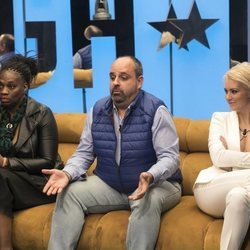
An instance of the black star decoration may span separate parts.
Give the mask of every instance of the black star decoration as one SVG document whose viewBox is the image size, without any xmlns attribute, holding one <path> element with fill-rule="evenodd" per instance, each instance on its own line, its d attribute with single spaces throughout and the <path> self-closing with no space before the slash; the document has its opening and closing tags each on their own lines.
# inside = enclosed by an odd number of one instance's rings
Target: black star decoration
<svg viewBox="0 0 250 250">
<path fill-rule="evenodd" d="M 164 22 L 149 22 L 149 24 L 159 31 L 163 33 L 162 34 L 165 32 L 168 32 L 176 38 L 176 39 L 181 37 L 183 32 L 182 31 L 181 29 L 171 22 L 171 21 L 176 19 L 177 17 L 174 9 L 171 3 L 169 10 L 166 21 Z M 162 38 L 160 42 L 161 43 L 163 43 L 159 46 L 163 47 L 166 45 L 166 41 L 162 41 Z M 186 49 L 188 48 L 184 46 Z"/>
<path fill-rule="evenodd" d="M 154 22 L 148 23 L 161 32 L 165 32 L 167 31 L 171 33 L 175 37 L 180 49 L 181 48 L 188 49 L 187 44 L 194 39 L 195 39 L 202 44 L 208 48 L 210 48 L 209 45 L 205 30 L 220 19 L 202 19 L 199 12 L 196 2 L 194 1 L 192 8 L 189 15 L 188 19 L 177 19 L 172 4 L 171 4 L 167 19 L 165 22 Z"/>
<path fill-rule="evenodd" d="M 165 22 L 150 22 L 149 24 L 159 31 L 162 32 L 169 32 L 176 37 L 179 37 L 181 35 L 182 31 L 177 27 L 171 23 L 171 20 L 175 20 L 177 18 L 173 7 L 171 3 L 169 11 L 167 18 Z"/>
</svg>

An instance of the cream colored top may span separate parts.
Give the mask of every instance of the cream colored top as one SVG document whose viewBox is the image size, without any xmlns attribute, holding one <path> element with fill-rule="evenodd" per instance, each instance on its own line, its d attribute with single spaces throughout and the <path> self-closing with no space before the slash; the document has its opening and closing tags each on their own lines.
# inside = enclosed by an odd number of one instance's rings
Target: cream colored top
<svg viewBox="0 0 250 250">
<path fill-rule="evenodd" d="M 201 171 L 198 176 L 195 183 L 207 183 L 220 174 L 229 171 L 231 171 L 250 168 L 250 152 L 241 152 L 240 147 L 240 139 L 239 122 L 237 114 L 235 111 L 230 112 L 215 112 L 212 117 L 209 130 L 209 135 L 208 144 L 210 156 L 214 166 Z M 220 136 L 223 136 L 226 140 L 228 149 L 226 149 L 220 139 Z"/>
</svg>

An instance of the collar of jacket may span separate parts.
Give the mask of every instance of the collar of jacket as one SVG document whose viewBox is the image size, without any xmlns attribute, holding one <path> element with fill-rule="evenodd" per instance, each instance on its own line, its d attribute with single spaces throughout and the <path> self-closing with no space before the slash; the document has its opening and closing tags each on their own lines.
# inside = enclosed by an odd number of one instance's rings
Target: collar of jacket
<svg viewBox="0 0 250 250">
<path fill-rule="evenodd" d="M 33 133 L 40 121 L 43 117 L 42 112 L 44 105 L 42 105 L 30 97 L 28 97 L 28 99 L 26 111 L 25 115 L 22 120 L 21 123 L 19 133 L 19 137 L 15 146 L 16 151 L 18 151 L 22 146 L 29 138 Z"/>
</svg>

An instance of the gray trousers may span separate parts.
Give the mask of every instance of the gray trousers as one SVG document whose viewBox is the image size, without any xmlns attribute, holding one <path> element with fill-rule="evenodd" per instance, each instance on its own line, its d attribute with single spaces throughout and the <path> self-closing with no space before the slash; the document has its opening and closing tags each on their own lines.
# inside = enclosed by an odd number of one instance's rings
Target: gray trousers
<svg viewBox="0 0 250 250">
<path fill-rule="evenodd" d="M 118 192 L 109 186 L 96 176 L 89 176 L 86 181 L 79 181 L 72 183 L 58 196 L 52 220 L 52 226 L 48 249 L 51 250 L 67 250 L 76 249 L 79 238 L 83 227 L 85 215 L 93 213 L 103 213 L 115 210 L 131 210 L 127 232 L 127 237 L 126 241 L 127 249 L 141 250 L 154 249 L 158 235 L 160 224 L 161 213 L 168 210 L 176 205 L 180 201 L 181 195 L 181 189 L 179 184 L 174 184 L 167 181 L 164 181 L 156 185 L 151 185 L 148 191 L 142 199 L 135 201 L 129 201 L 126 195 Z"/>
</svg>

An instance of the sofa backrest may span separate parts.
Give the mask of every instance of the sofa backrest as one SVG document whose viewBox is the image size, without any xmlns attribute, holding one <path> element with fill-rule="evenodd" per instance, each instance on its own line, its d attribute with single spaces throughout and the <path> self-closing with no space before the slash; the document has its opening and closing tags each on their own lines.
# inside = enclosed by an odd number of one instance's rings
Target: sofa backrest
<svg viewBox="0 0 250 250">
<path fill-rule="evenodd" d="M 64 163 L 69 159 L 76 149 L 79 143 L 81 134 L 86 120 L 87 114 L 81 113 L 62 113 L 60 114 L 56 113 L 54 114 L 57 124 L 58 128 L 59 140 L 59 148 L 58 146 L 59 153 Z"/>
<path fill-rule="evenodd" d="M 195 181 L 199 172 L 203 169 L 208 167 L 212 165 L 211 159 L 209 155 L 208 148 L 208 137 L 210 120 L 194 120 L 186 118 L 174 117 L 174 121 L 177 131 L 179 137 L 180 151 L 180 166 L 183 176 L 183 195 L 192 195 L 193 193 L 192 189 Z"/>
<path fill-rule="evenodd" d="M 179 138 L 180 148 L 180 166 L 183 176 L 183 195 L 192 195 L 193 193 L 192 188 L 195 180 L 200 170 L 212 165 L 212 163 L 208 151 L 208 140 L 209 120 L 195 120 L 179 117 L 174 117 L 174 121 Z M 83 113 L 65 113 L 57 114 L 56 112 L 55 117 L 58 126 L 59 138 L 59 153 L 65 163 L 77 148 L 87 115 Z"/>
</svg>

